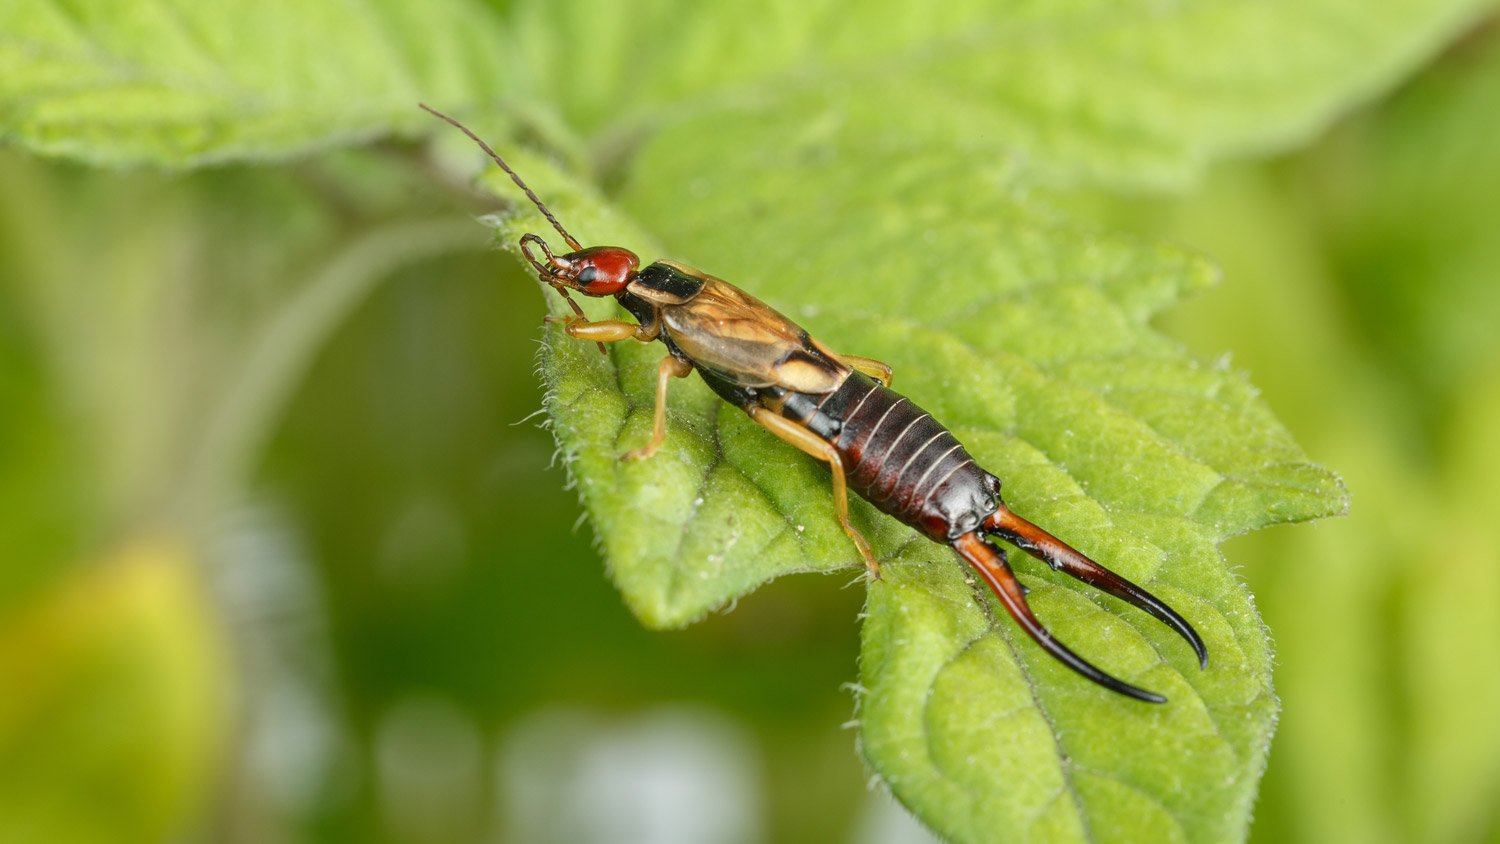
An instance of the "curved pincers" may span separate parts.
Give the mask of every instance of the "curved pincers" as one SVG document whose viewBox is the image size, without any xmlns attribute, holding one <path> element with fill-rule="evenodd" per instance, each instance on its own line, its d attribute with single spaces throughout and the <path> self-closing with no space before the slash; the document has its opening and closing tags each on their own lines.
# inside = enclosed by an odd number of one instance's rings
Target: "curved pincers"
<svg viewBox="0 0 1500 844">
<path fill-rule="evenodd" d="M 1208 653 L 1202 638 L 1182 616 L 1147 590 L 1096 562 L 1036 525 L 1015 514 L 1002 504 L 981 526 L 981 530 L 998 536 L 1046 563 L 1053 568 L 1129 603 L 1153 616 L 1173 630 L 1193 648 L 1202 670 L 1208 667 Z"/>
<path fill-rule="evenodd" d="M 1055 638 L 1036 617 L 1026 601 L 1024 588 L 1014 574 L 1002 550 L 989 541 L 972 532 L 963 535 L 953 541 L 952 546 L 984 580 L 1011 616 L 1043 650 L 1082 676 L 1110 690 L 1149 703 L 1160 704 L 1168 701 L 1164 696 L 1135 686 L 1103 671 L 1078 655 Z"/>
</svg>

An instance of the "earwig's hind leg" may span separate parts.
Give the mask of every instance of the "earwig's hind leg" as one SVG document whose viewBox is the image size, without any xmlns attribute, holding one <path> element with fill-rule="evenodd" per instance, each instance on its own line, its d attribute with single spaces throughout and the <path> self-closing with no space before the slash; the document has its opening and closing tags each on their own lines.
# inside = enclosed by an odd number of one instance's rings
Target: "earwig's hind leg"
<svg viewBox="0 0 1500 844">
<path fill-rule="evenodd" d="M 979 530 L 997 535 L 1058 570 L 1133 605 L 1155 617 L 1183 637 L 1195 651 L 1202 669 L 1207 667 L 1208 659 L 1206 647 L 1198 633 L 1184 618 L 1148 591 L 1096 562 L 1039 527 L 1015 514 L 1002 504 L 998 510 L 986 519 Z"/>
<path fill-rule="evenodd" d="M 811 431 L 769 410 L 758 406 L 750 408 L 749 412 L 752 418 L 779 438 L 813 457 L 828 463 L 832 474 L 835 512 L 842 528 L 856 546 L 872 576 L 879 578 L 879 566 L 867 541 L 852 524 L 849 520 L 847 486 L 842 459 L 834 447 Z"/>
<path fill-rule="evenodd" d="M 666 403 L 669 380 L 684 377 L 692 371 L 692 366 L 670 354 L 659 363 L 655 395 L 655 405 L 652 437 L 646 445 L 626 453 L 621 459 L 627 461 L 633 461 L 650 457 L 664 442 L 666 434 Z"/>
<path fill-rule="evenodd" d="M 985 581 L 1007 611 L 1028 635 L 1046 652 L 1079 674 L 1108 689 L 1149 703 L 1166 703 L 1166 698 L 1135 686 L 1106 673 L 1082 658 L 1053 637 L 1032 612 L 1026 600 L 1024 588 L 1016 578 L 1001 549 L 972 532 L 961 535 L 951 545 Z"/>
<path fill-rule="evenodd" d="M 859 356 L 839 354 L 837 356 L 843 363 L 860 372 L 881 382 L 883 386 L 890 387 L 893 377 L 893 368 L 880 360 Z"/>
</svg>

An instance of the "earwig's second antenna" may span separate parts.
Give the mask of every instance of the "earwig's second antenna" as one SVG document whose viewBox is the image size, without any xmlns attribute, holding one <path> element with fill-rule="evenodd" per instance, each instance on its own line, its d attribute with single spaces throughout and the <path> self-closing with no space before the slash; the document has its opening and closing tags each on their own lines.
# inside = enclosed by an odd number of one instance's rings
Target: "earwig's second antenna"
<svg viewBox="0 0 1500 844">
<path fill-rule="evenodd" d="M 546 206 L 512 168 L 484 141 L 468 128 L 457 120 L 432 108 L 424 103 L 418 103 L 420 108 L 456 127 L 471 139 L 499 165 L 521 189 L 562 236 L 572 250 L 577 251 L 583 249 L 578 241 L 567 232 Z"/>
</svg>

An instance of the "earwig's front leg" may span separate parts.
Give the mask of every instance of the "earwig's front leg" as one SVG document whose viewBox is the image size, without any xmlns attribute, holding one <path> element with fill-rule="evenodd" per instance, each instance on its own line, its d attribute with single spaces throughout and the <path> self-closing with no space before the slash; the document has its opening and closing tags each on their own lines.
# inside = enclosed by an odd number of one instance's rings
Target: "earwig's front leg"
<svg viewBox="0 0 1500 844">
<path fill-rule="evenodd" d="M 842 458 L 833 446 L 811 431 L 767 409 L 753 406 L 749 411 L 752 418 L 779 438 L 811 456 L 828 463 L 832 472 L 835 513 L 843 529 L 856 546 L 872 576 L 879 578 L 879 566 L 867 541 L 852 524 L 849 519 L 847 487 Z"/>
<path fill-rule="evenodd" d="M 544 320 L 549 323 L 562 323 L 569 336 L 579 339 L 597 342 L 615 342 L 631 339 L 647 342 L 656 339 L 659 330 L 656 323 L 644 325 L 613 319 L 593 321 L 583 320 L 575 316 L 548 316 Z"/>
<path fill-rule="evenodd" d="M 879 360 L 858 356 L 838 354 L 837 356 L 843 363 L 860 372 L 881 382 L 883 386 L 890 387 L 893 377 L 893 370 L 891 366 Z"/>
<path fill-rule="evenodd" d="M 659 363 L 656 388 L 653 434 L 649 442 L 644 446 L 631 451 L 622 456 L 622 460 L 633 461 L 650 457 L 664 441 L 666 434 L 666 404 L 668 384 L 671 379 L 684 377 L 692 372 L 692 365 L 669 354 Z"/>
</svg>

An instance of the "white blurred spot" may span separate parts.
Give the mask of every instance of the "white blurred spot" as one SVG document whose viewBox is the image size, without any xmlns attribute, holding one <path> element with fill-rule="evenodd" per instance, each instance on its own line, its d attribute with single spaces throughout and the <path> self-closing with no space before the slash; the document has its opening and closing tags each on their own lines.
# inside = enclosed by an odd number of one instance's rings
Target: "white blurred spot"
<svg viewBox="0 0 1500 844">
<path fill-rule="evenodd" d="M 259 690 L 254 709 L 255 729 L 250 731 L 245 752 L 259 785 L 278 806 L 297 814 L 310 811 L 328 777 L 336 739 L 329 725 L 330 718 L 325 702 L 314 688 L 294 677 L 283 675 Z"/>
<path fill-rule="evenodd" d="M 250 805 L 268 803 L 269 817 L 262 822 L 265 829 L 348 798 L 358 789 L 354 775 L 337 775 L 337 770 L 353 770 L 352 743 L 333 713 L 330 660 L 320 587 L 300 546 L 275 507 L 247 505 L 224 512 L 217 523 L 210 555 L 214 591 L 234 631 L 243 690 L 244 723 L 243 750 L 246 792 L 235 799 Z"/>
<path fill-rule="evenodd" d="M 763 840 L 761 821 L 763 801 L 753 743 L 743 728 L 723 716 L 696 709 L 663 709 L 625 721 L 607 721 L 576 712 L 545 712 L 517 725 L 502 751 L 500 782 L 507 814 L 507 841 L 535 844 L 750 844 Z"/>
<path fill-rule="evenodd" d="M 856 823 L 852 839 L 853 844 L 941 844 L 941 839 L 924 827 L 882 787 L 873 790 Z"/>
</svg>

